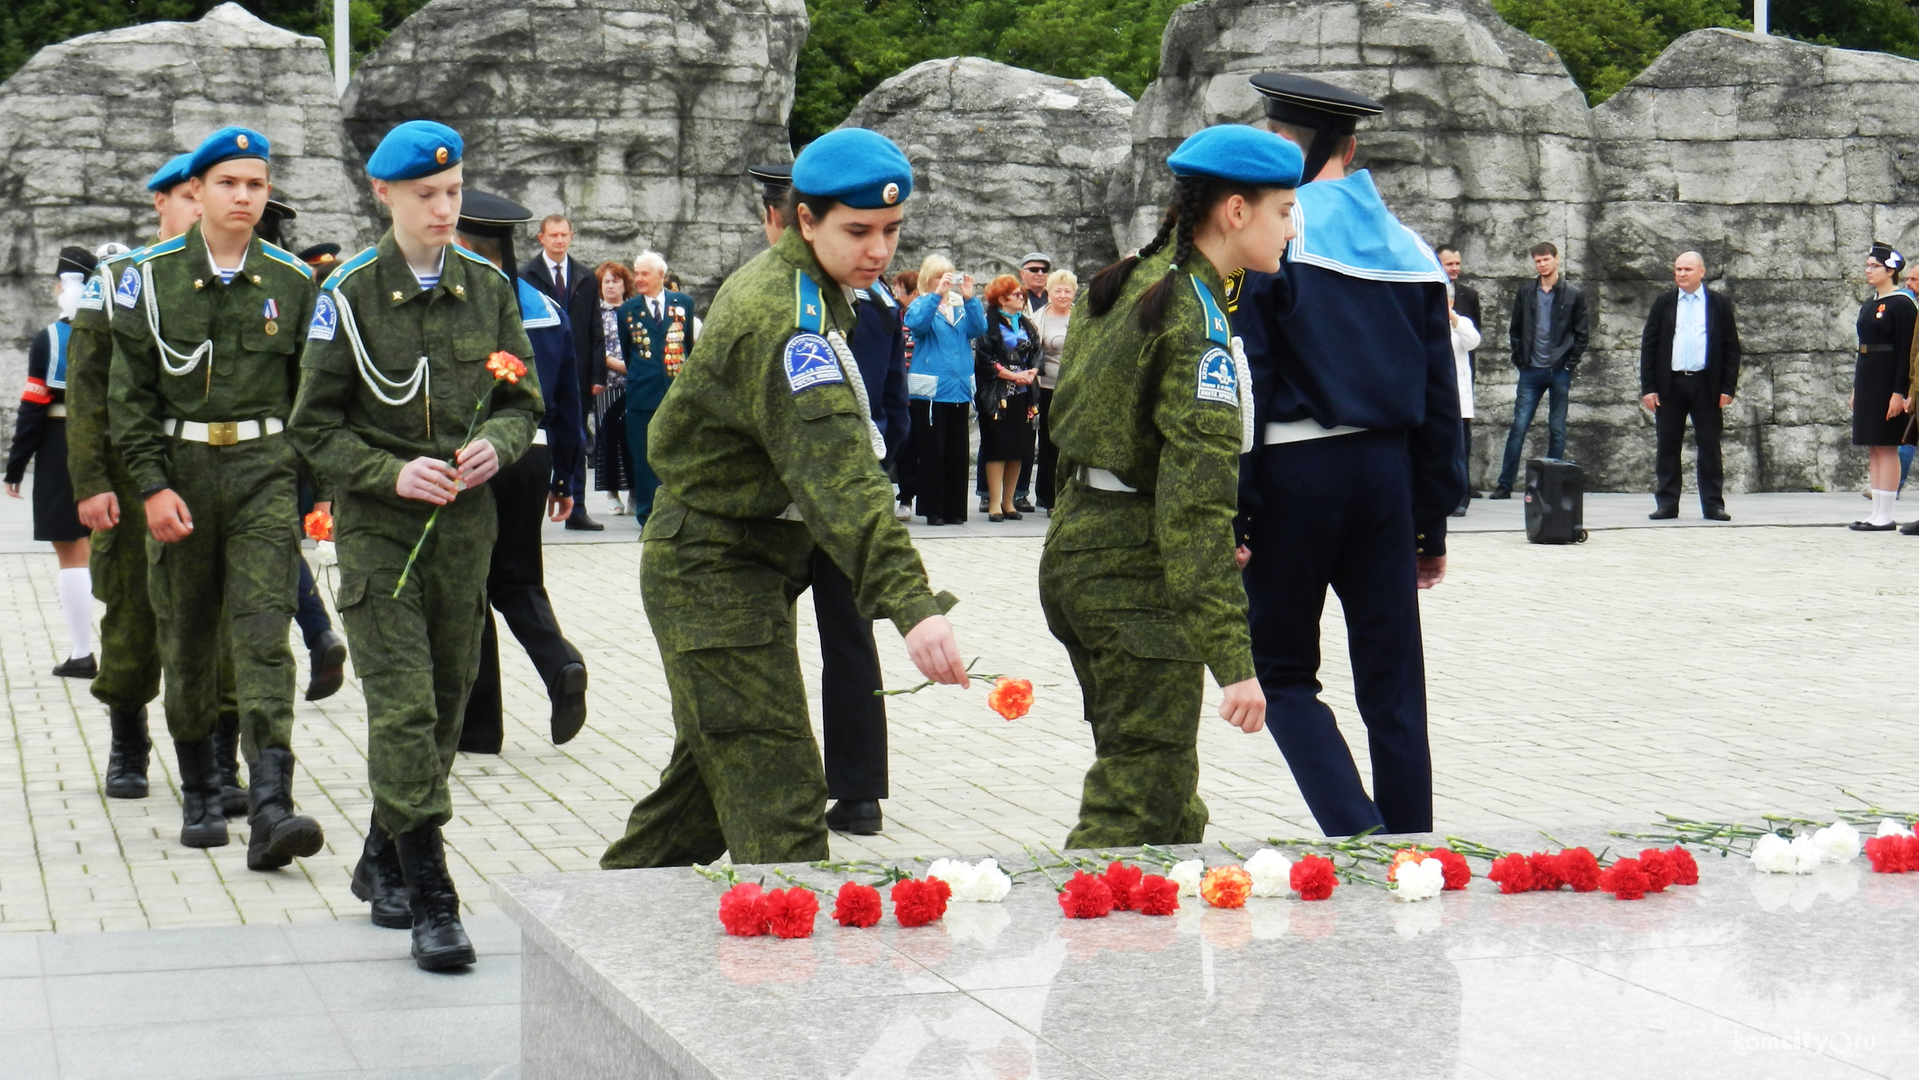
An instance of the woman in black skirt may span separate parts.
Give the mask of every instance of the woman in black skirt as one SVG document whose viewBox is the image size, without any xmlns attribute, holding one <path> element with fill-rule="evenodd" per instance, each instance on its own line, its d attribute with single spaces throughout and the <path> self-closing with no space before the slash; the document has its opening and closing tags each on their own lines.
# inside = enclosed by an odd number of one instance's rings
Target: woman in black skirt
<svg viewBox="0 0 1919 1080">
<path fill-rule="evenodd" d="M 632 465 L 627 445 L 625 410 L 625 347 L 618 329 L 617 309 L 634 293 L 631 273 L 622 263 L 607 260 L 594 271 L 599 285 L 599 298 L 594 310 L 594 320 L 586 329 L 589 339 L 587 354 L 591 359 L 590 382 L 596 434 L 592 452 L 595 490 L 611 493 L 611 510 L 615 515 L 624 514 L 620 493 L 632 487 Z"/>
<path fill-rule="evenodd" d="M 1000 274 L 986 289 L 987 332 L 974 341 L 980 452 L 988 495 L 989 521 L 1018 520 L 1023 516 L 1012 505 L 1022 463 L 1033 451 L 1037 410 L 1035 387 L 1042 356 L 1042 346 L 1037 329 L 1026 314 L 1027 297 L 1017 278 Z"/>
<path fill-rule="evenodd" d="M 1898 448 L 1908 427 L 1910 369 L 1915 323 L 1919 321 L 1919 305 L 1899 289 L 1899 277 L 1906 260 L 1886 244 L 1874 242 L 1866 260 L 1866 281 L 1878 294 L 1861 307 L 1857 322 L 1858 347 L 1853 388 L 1849 403 L 1852 413 L 1852 444 L 1869 448 L 1869 483 L 1872 506 L 1870 517 L 1849 526 L 1855 531 L 1891 531 L 1897 527 L 1891 514 L 1899 480 Z"/>
<path fill-rule="evenodd" d="M 70 246 L 59 253 L 54 294 L 60 308 L 60 319 L 40 331 L 32 340 L 28 358 L 28 378 L 17 413 L 16 428 L 4 476 L 8 495 L 21 498 L 21 484 L 30 462 L 36 466 L 33 496 L 34 539 L 52 543 L 58 560 L 58 591 L 71 641 L 66 659 L 52 670 L 56 676 L 92 679 L 99 669 L 91 650 L 92 595 L 89 570 L 90 532 L 79 520 L 67 463 L 65 386 L 70 322 L 81 300 L 86 279 L 94 270 L 95 260 L 87 250 Z M 104 302 L 104 297 L 94 296 L 92 302 Z"/>
</svg>

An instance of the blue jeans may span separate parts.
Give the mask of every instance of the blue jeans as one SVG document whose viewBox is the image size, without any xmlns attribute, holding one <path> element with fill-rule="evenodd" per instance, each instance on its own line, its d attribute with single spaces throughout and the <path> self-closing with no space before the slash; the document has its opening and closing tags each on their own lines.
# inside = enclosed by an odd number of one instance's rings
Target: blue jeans
<svg viewBox="0 0 1919 1080">
<path fill-rule="evenodd" d="M 1541 397 L 1550 392 L 1548 424 L 1549 430 L 1547 457 L 1557 459 L 1564 458 L 1571 373 L 1565 370 L 1529 367 L 1520 370 L 1512 424 L 1505 447 L 1503 464 L 1496 485 L 1510 490 L 1514 486 L 1525 437 L 1536 414 Z"/>
</svg>

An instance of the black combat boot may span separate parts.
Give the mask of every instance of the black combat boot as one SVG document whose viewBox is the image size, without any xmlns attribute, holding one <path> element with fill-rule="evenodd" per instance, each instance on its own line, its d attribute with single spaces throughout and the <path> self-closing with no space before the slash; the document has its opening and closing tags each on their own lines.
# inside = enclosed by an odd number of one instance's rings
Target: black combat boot
<svg viewBox="0 0 1919 1080">
<path fill-rule="evenodd" d="M 249 810 L 248 794 L 238 778 L 238 750 L 240 739 L 238 715 L 223 715 L 216 724 L 213 735 L 220 786 L 220 804 L 224 817 L 244 816 Z"/>
<path fill-rule="evenodd" d="M 195 848 L 221 847 L 229 843 L 228 828 L 220 809 L 219 780 L 213 739 L 208 738 L 192 742 L 175 741 L 179 772 L 178 777 L 182 803 L 183 823 L 179 839 L 184 846 Z"/>
<path fill-rule="evenodd" d="M 323 829 L 313 818 L 295 814 L 290 790 L 294 761 L 291 751 L 283 748 L 263 748 L 250 767 L 251 784 L 248 793 L 252 802 L 248 820 L 251 831 L 247 856 L 248 869 L 269 870 L 285 867 L 295 858 L 311 857 L 320 850 L 324 842 Z"/>
<path fill-rule="evenodd" d="M 371 904 L 371 921 L 375 926 L 394 929 L 407 929 L 413 926 L 411 908 L 397 847 L 392 838 L 379 824 L 376 817 L 370 824 L 363 848 L 363 853 L 353 872 L 351 890 L 354 896 Z"/>
<path fill-rule="evenodd" d="M 109 709 L 111 736 L 110 752 L 105 781 L 105 793 L 109 798 L 128 799 L 145 798 L 149 792 L 147 771 L 152 743 L 148 735 L 147 711 L 144 706 L 136 710 Z"/>
<path fill-rule="evenodd" d="M 459 919 L 459 900 L 446 866 L 441 829 L 429 826 L 396 837 L 412 920 L 412 955 L 419 969 L 433 971 L 472 965 L 477 957 Z"/>
</svg>

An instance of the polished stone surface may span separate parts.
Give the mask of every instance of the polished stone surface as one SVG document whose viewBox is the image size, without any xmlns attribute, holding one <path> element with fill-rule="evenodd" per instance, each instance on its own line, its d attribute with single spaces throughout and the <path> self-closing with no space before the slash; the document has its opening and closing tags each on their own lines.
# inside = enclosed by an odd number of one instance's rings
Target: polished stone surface
<svg viewBox="0 0 1919 1080">
<path fill-rule="evenodd" d="M 1045 881 L 1024 875 L 1003 905 L 953 904 L 940 924 L 905 930 L 889 914 L 871 930 L 842 929 L 827 917 L 840 876 L 802 867 L 782 868 L 821 890 L 825 903 L 814 937 L 804 940 L 727 938 L 715 918 L 720 887 L 685 869 L 510 877 L 495 882 L 495 899 L 522 927 L 525 945 L 523 1073 L 527 1080 L 578 1074 L 597 1052 L 635 1063 L 633 1076 L 687 1078 L 1081 1077 L 1220 1080 L 1278 1077 L 1908 1077 L 1919 1075 L 1919 1010 L 1911 959 L 1919 954 L 1919 875 L 1874 875 L 1863 860 L 1794 879 L 1755 875 L 1746 860 L 1702 857 L 1702 884 L 1626 903 L 1603 893 L 1502 895 L 1485 879 L 1432 901 L 1405 905 L 1366 885 L 1344 885 L 1326 902 L 1254 898 L 1244 910 L 1212 910 L 1189 898 L 1174 918 L 1118 913 L 1101 920 L 1064 920 Z M 1504 832 L 1474 838 L 1525 850 L 1550 847 L 1535 833 Z M 1600 851 L 1610 842 L 1597 829 L 1554 834 Z M 741 878 L 783 885 L 767 868 L 741 868 Z M 1210 865 L 1234 859 L 1210 845 L 1199 850 Z M 1610 840 L 1616 854 L 1645 845 Z"/>
</svg>

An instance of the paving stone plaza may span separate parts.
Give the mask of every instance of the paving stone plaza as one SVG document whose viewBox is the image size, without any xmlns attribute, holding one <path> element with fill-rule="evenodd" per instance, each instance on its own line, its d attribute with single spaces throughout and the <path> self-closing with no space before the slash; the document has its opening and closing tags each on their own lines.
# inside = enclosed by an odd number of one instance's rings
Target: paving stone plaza
<svg viewBox="0 0 1919 1080">
<path fill-rule="evenodd" d="M 432 979 L 406 963 L 406 934 L 371 930 L 346 885 L 368 815 L 363 704 L 354 679 L 331 701 L 298 705 L 296 798 L 328 831 L 325 851 L 277 874 L 246 871 L 243 842 L 205 852 L 181 848 L 169 755 L 157 752 L 153 796 L 141 801 L 104 800 L 105 717 L 82 683 L 50 676 L 61 631 L 51 553 L 27 540 L 25 502 L 0 505 L 0 605 L 10 629 L 0 647 L 11 733 L 0 770 L 0 1041 L 20 1048 L 5 1076 L 369 1075 L 518 1076 L 519 935 L 494 905 L 485 882 L 511 875 L 591 870 L 669 754 L 672 724 L 655 646 L 640 608 L 635 530 L 618 521 L 588 544 L 552 529 L 547 581 L 563 624 L 592 667 L 588 730 L 563 748 L 545 738 L 546 701 L 525 657 L 504 647 L 509 715 L 505 754 L 462 757 L 454 771 L 453 873 L 470 908 L 482 959 L 472 976 Z M 1423 597 L 1439 832 L 1567 830 L 1647 822 L 1663 811 L 1719 818 L 1828 811 L 1852 792 L 1888 807 L 1919 807 L 1919 727 L 1903 659 L 1919 541 L 1833 529 L 1865 505 L 1853 494 L 1735 497 L 1733 526 L 1645 526 L 1646 496 L 1589 497 L 1590 542 L 1562 548 L 1529 545 L 1519 530 L 1519 503 L 1477 503 L 1454 539 L 1447 583 Z M 1005 853 L 1061 841 L 1073 820 L 1090 748 L 1067 658 L 1045 629 L 1034 586 L 1043 520 L 916 532 L 934 584 L 962 597 L 952 615 L 965 655 L 1035 682 L 1037 705 L 1012 724 L 986 709 L 984 691 L 936 688 L 890 702 L 892 792 L 884 835 L 833 838 L 835 856 L 878 858 Z M 1317 835 L 1271 738 L 1243 735 L 1215 720 L 1203 726 L 1201 791 L 1213 814 L 1207 840 Z M 260 1061 L 196 1061 L 178 1022 L 205 1016 L 227 1026 L 213 1041 L 238 1048 L 262 1036 L 243 1016 L 262 1001 L 285 1012 L 266 1025 L 309 1049 Z M 1327 611 L 1326 693 L 1366 771 L 1363 732 L 1353 709 L 1337 603 Z M 880 637 L 889 686 L 918 682 L 895 635 Z M 817 653 L 809 604 L 800 604 L 801 650 L 817 709 Z M 331 1018 L 318 1035 L 307 1021 L 315 1009 Z"/>
</svg>

